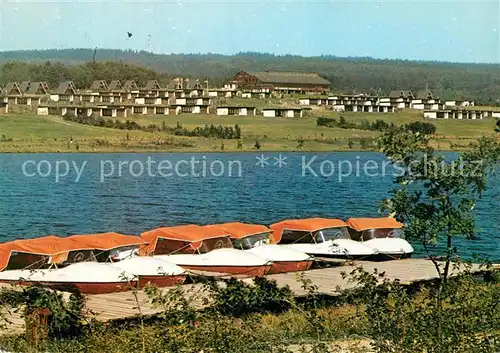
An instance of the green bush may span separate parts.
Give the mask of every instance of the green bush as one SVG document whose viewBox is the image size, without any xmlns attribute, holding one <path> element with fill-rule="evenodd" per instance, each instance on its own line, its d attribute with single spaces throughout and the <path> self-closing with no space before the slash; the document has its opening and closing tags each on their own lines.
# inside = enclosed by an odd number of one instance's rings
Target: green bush
<svg viewBox="0 0 500 353">
<path fill-rule="evenodd" d="M 4 288 L 0 291 L 0 303 L 5 307 L 13 309 L 24 307 L 21 317 L 27 318 L 31 315 L 38 309 L 50 309 L 50 315 L 48 321 L 48 337 L 56 339 L 81 336 L 83 332 L 83 325 L 85 302 L 85 297 L 74 287 L 67 303 L 65 302 L 61 292 L 57 292 L 39 285 L 33 285 L 28 287 L 15 290 Z"/>
<path fill-rule="evenodd" d="M 474 353 L 497 352 L 500 345 L 500 286 L 493 283 L 479 283 L 474 280 L 473 276 L 467 273 L 453 279 L 446 288 L 441 300 L 436 300 L 436 285 L 424 285 L 414 292 L 397 281 L 387 279 L 385 274 L 377 272 L 369 273 L 358 267 L 348 275 L 343 275 L 358 285 L 355 289 L 344 293 L 346 301 L 354 302 L 364 307 L 368 318 L 368 333 L 371 338 L 376 352 L 428 352 L 443 353 L 447 352 Z"/>
<path fill-rule="evenodd" d="M 214 282 L 210 282 L 209 285 L 211 296 L 214 302 L 213 307 L 216 311 L 224 315 L 239 317 L 253 313 L 279 313 L 287 311 L 291 306 L 293 302 L 293 295 L 289 287 L 279 288 L 274 280 L 269 280 L 262 277 L 256 277 L 252 286 L 234 278 L 224 281 L 226 286 L 222 287 Z"/>
<path fill-rule="evenodd" d="M 403 126 L 406 131 L 411 131 L 409 132 L 417 133 L 417 132 L 422 134 L 431 135 L 436 133 L 436 126 L 432 123 L 416 121 L 405 125 Z"/>
<path fill-rule="evenodd" d="M 388 123 L 383 120 L 379 119 L 372 123 L 366 120 L 364 120 L 359 124 L 352 122 L 350 122 L 342 116 L 340 116 L 338 122 L 335 118 L 317 117 L 317 126 L 323 126 L 333 128 L 350 129 L 354 129 L 372 131 L 381 131 L 379 132 L 387 131 L 396 127 L 394 123 Z"/>
<path fill-rule="evenodd" d="M 233 126 L 214 125 L 212 124 L 201 127 L 197 127 L 193 130 L 186 130 L 178 121 L 175 128 L 169 127 L 163 121 L 161 125 L 150 124 L 146 126 L 142 126 L 134 121 L 128 120 L 124 122 L 117 119 L 104 119 L 103 117 L 85 116 L 75 116 L 70 113 L 63 116 L 64 120 L 86 125 L 124 130 L 140 130 L 150 132 L 165 132 L 180 136 L 199 137 L 223 139 L 241 139 L 241 128 L 237 125 Z"/>
</svg>

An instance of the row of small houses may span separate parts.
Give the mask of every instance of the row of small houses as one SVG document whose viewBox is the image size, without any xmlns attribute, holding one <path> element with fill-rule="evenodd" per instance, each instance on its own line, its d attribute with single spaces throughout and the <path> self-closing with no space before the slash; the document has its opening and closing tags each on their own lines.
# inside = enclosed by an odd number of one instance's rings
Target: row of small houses
<svg viewBox="0 0 500 353">
<path fill-rule="evenodd" d="M 126 81 L 122 87 L 120 81 L 113 81 L 108 85 L 104 80 L 94 82 L 89 90 L 78 90 L 72 81 L 61 82 L 55 90 L 51 90 L 46 82 L 13 82 L 7 83 L 5 87 L 0 89 L 0 99 L 11 104 L 36 106 L 42 102 L 42 99 L 47 98 L 51 101 L 60 102 L 112 103 L 118 103 L 132 101 L 137 98 L 157 97 L 158 98 L 175 98 L 196 97 L 205 96 L 210 98 L 219 97 L 232 97 L 237 93 L 233 90 L 219 89 L 205 90 L 198 81 L 191 85 L 177 85 L 172 88 L 162 88 L 156 79 L 148 81 L 144 87 L 140 88 L 133 80 Z"/>
<path fill-rule="evenodd" d="M 366 112 L 393 112 L 397 109 L 411 108 L 412 109 L 423 110 L 424 118 L 431 119 L 468 119 L 472 120 L 488 118 L 500 118 L 500 112 L 492 110 L 474 110 L 474 101 L 466 100 L 450 100 L 442 101 L 438 98 L 434 97 L 431 91 L 430 90 L 420 91 L 415 95 L 410 91 L 392 91 L 388 97 L 368 96 L 362 94 L 354 95 L 344 95 L 325 97 L 306 97 L 299 100 L 299 105 L 304 106 L 322 106 L 331 107 L 332 110 L 337 111 Z"/>
<path fill-rule="evenodd" d="M 138 115 L 177 115 L 185 113 L 194 114 L 211 114 L 210 106 L 206 105 L 199 105 L 193 106 L 187 105 L 149 105 L 127 104 L 103 104 L 91 106 L 78 106 L 67 104 L 59 104 L 57 105 L 41 105 L 37 107 L 37 115 L 56 115 L 63 116 L 67 114 L 82 116 L 97 116 L 102 117 L 125 118 Z M 265 117 L 279 117 L 298 118 L 303 116 L 311 108 L 287 107 L 269 107 L 264 109 L 259 113 Z M 215 114 L 223 116 L 231 115 L 234 116 L 253 116 L 258 114 L 257 109 L 252 106 L 220 106 L 215 108 Z"/>
<path fill-rule="evenodd" d="M 447 107 L 465 107 L 474 106 L 474 102 L 465 100 L 460 101 L 454 100 L 441 101 L 439 98 L 434 98 L 431 91 L 419 91 L 415 96 L 409 91 L 392 91 L 388 97 L 368 96 L 363 94 L 351 95 L 344 95 L 325 97 L 306 97 L 299 100 L 299 105 L 314 106 L 331 106 L 333 110 L 342 111 L 364 111 L 369 112 L 378 110 L 369 108 L 369 107 L 386 106 L 391 106 L 398 109 L 409 108 L 423 110 L 438 110 Z"/>
</svg>

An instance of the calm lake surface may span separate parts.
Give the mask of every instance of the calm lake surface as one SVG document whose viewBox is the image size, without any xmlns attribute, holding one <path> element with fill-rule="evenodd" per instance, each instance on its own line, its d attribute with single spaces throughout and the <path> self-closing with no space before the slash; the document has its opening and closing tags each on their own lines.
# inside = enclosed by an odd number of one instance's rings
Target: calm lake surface
<svg viewBox="0 0 500 353">
<path fill-rule="evenodd" d="M 129 234 L 138 234 L 151 228 L 189 223 L 205 224 L 218 222 L 239 221 L 269 224 L 287 218 L 300 218 L 318 216 L 339 218 L 377 216 L 380 201 L 389 195 L 392 185 L 393 174 L 399 172 L 384 165 L 385 158 L 377 153 L 356 152 L 328 153 L 282 153 L 278 153 L 266 153 L 181 154 L 0 154 L 0 241 L 53 234 L 62 235 L 113 231 Z M 488 256 L 493 260 L 500 260 L 500 229 L 498 215 L 500 203 L 500 179 L 498 174 L 491 179 L 487 192 L 476 207 L 478 240 L 459 242 L 462 255 L 467 257 L 475 253 Z M 423 255 L 417 245 L 417 256 Z"/>
</svg>

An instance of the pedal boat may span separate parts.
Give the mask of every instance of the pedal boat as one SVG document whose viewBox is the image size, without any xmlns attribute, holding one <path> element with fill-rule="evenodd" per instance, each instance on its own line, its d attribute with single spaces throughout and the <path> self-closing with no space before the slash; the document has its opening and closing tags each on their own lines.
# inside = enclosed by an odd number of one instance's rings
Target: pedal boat
<svg viewBox="0 0 500 353">
<path fill-rule="evenodd" d="M 306 253 L 276 244 L 270 244 L 270 237 L 271 229 L 263 225 L 251 224 L 236 222 L 206 226 L 218 228 L 230 234 L 230 237 L 233 244 L 234 248 L 246 251 L 267 259 L 273 263 L 269 274 L 284 273 L 288 272 L 305 271 L 309 269 L 313 262 L 313 258 Z"/>
<path fill-rule="evenodd" d="M 166 260 L 188 270 L 215 272 L 234 275 L 263 276 L 269 272 L 272 264 L 266 259 L 246 251 L 235 249 L 231 242 L 228 232 L 213 228 L 194 225 L 184 225 L 180 226 L 159 228 L 146 232 L 141 235 L 144 241 L 148 243 L 147 253 L 158 259 Z"/>
<path fill-rule="evenodd" d="M 318 257 L 345 259 L 364 259 L 375 254 L 374 250 L 366 245 L 351 239 L 346 223 L 340 219 L 318 218 L 309 218 L 307 219 L 297 219 L 285 220 L 271 225 L 270 228 L 273 232 L 271 236 L 272 243 L 277 244 Z"/>
<path fill-rule="evenodd" d="M 382 218 L 352 218 L 348 219 L 349 231 L 353 239 L 373 249 L 376 253 L 369 258 L 373 260 L 388 260 L 410 258 L 415 250 L 410 243 L 403 238 L 404 234 L 403 228 L 403 224 L 399 222 L 394 218 L 390 217 L 384 217 Z"/>
</svg>

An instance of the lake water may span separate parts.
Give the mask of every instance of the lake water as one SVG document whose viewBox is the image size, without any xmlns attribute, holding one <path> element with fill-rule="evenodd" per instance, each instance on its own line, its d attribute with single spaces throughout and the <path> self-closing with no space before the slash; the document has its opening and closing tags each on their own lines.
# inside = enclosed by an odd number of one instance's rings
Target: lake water
<svg viewBox="0 0 500 353">
<path fill-rule="evenodd" d="M 113 231 L 129 234 L 137 234 L 155 227 L 189 223 L 206 224 L 218 222 L 239 221 L 268 224 L 287 218 L 300 218 L 318 216 L 339 218 L 377 216 L 379 202 L 390 194 L 394 169 L 384 167 L 384 157 L 377 153 L 346 152 L 317 154 L 311 153 L 282 153 L 268 153 L 215 154 L 0 154 L 0 241 L 53 234 L 62 235 Z M 490 180 L 489 188 L 476 209 L 478 240 L 459 242 L 461 254 L 468 256 L 476 252 L 496 260 L 500 259 L 500 227 L 497 219 L 500 202 L 500 178 L 496 176 Z M 422 255 L 417 246 L 417 256 Z"/>
</svg>

